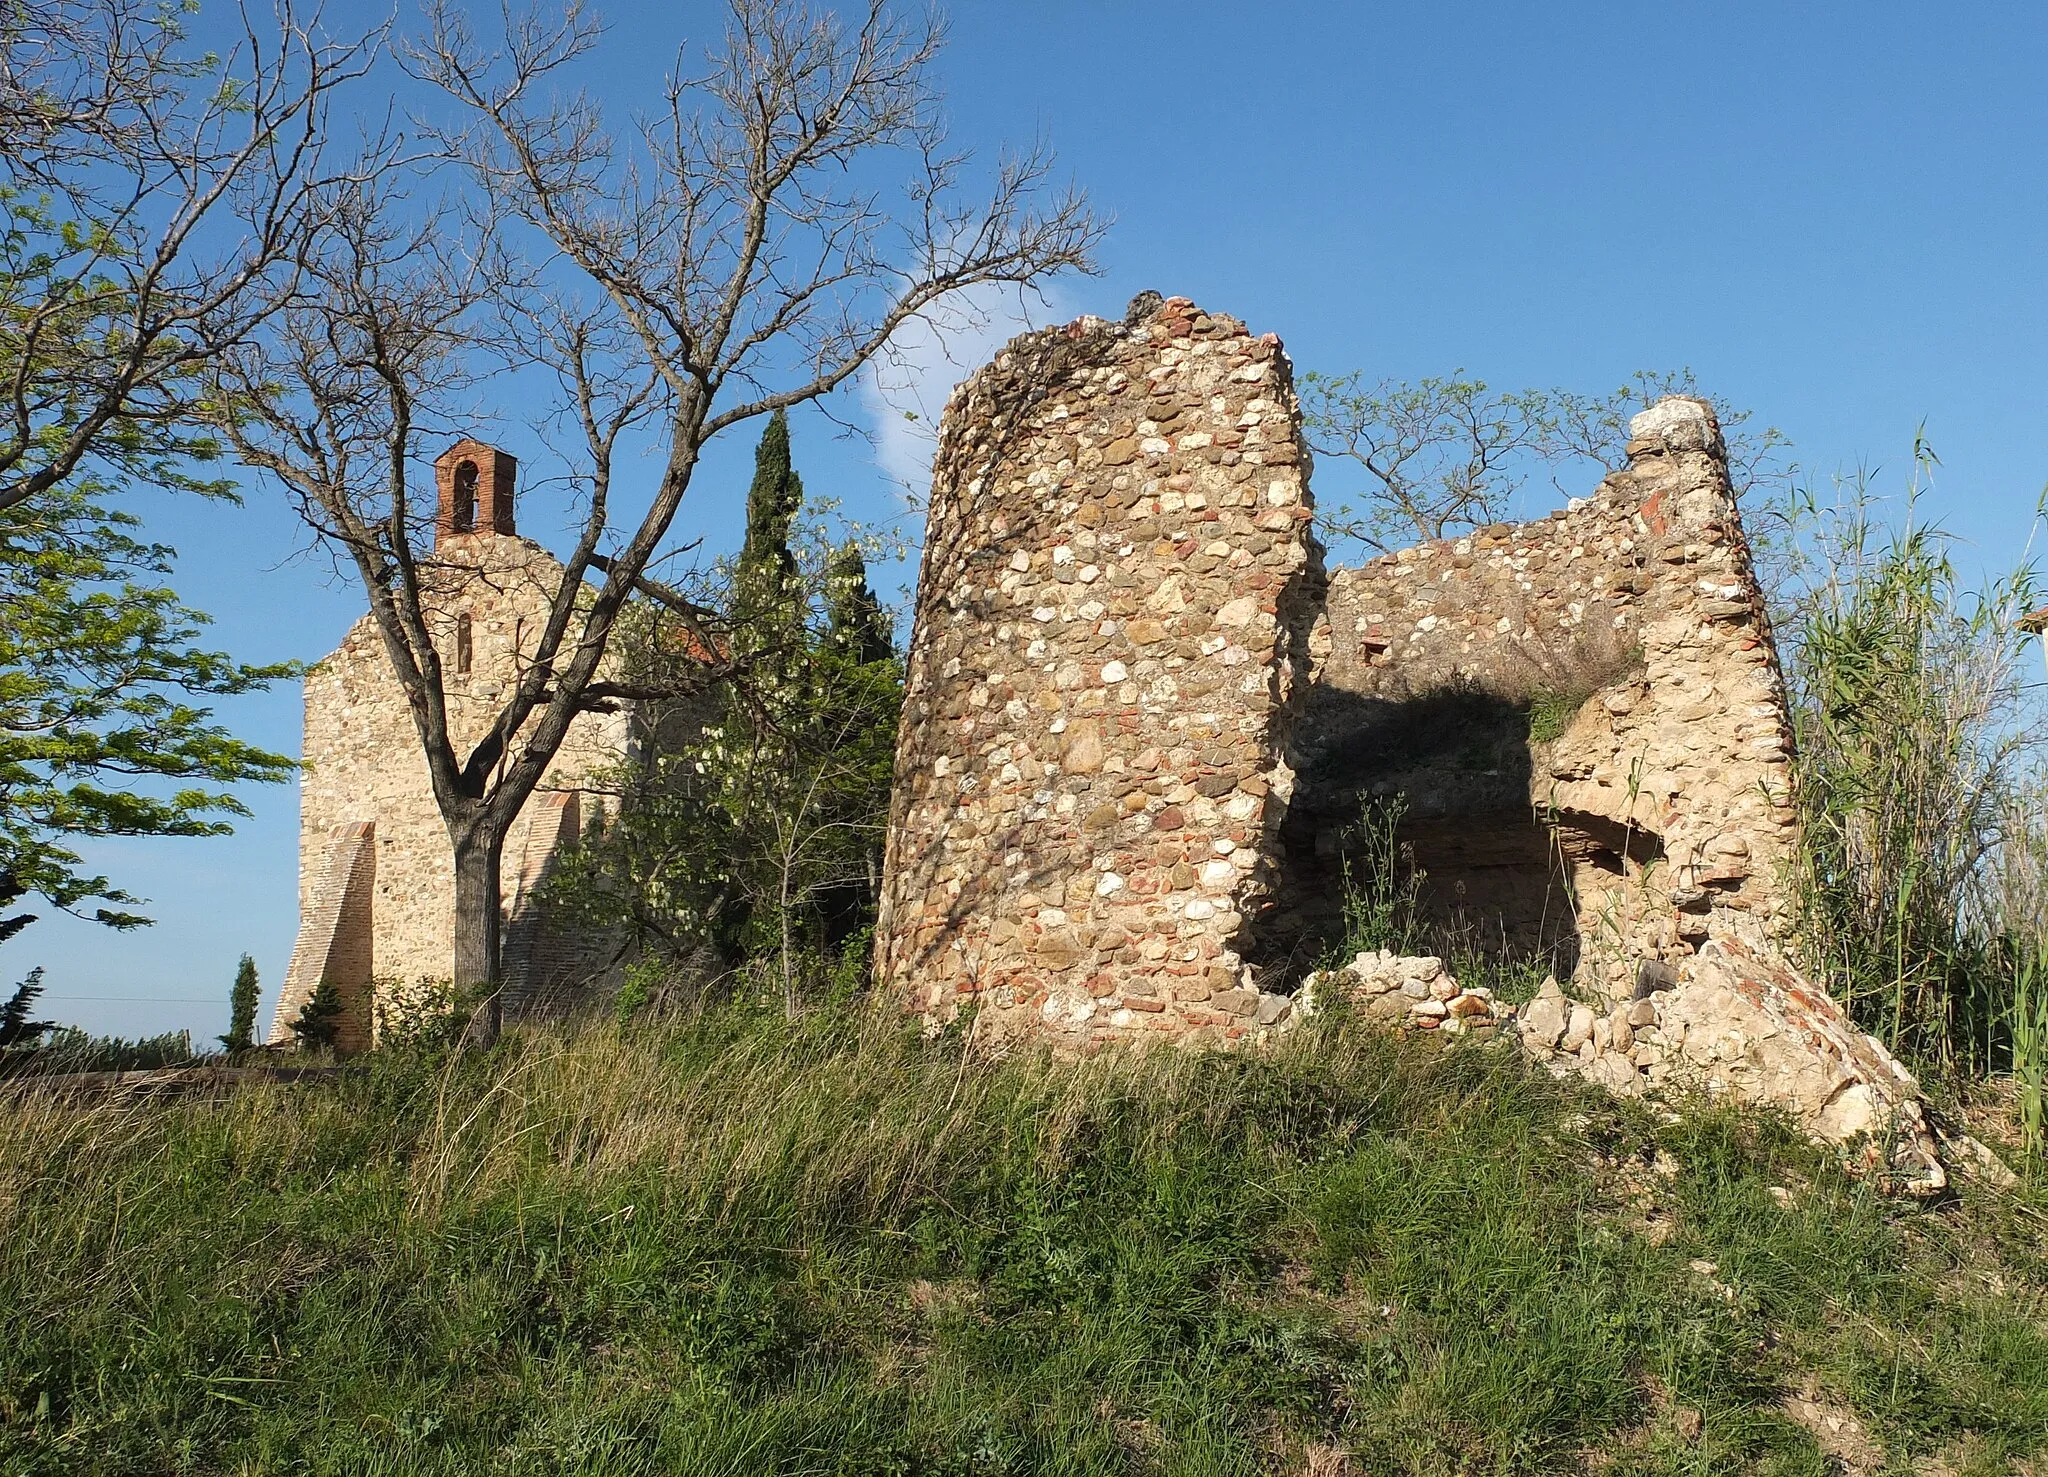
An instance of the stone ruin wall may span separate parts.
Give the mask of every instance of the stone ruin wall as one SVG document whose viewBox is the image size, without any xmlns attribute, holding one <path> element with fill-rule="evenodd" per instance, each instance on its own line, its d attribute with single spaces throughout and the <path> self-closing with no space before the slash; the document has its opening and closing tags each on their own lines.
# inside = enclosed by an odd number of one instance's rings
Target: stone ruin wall
<svg viewBox="0 0 2048 1477">
<path fill-rule="evenodd" d="M 1401 825 L 1449 937 L 1476 923 L 1475 945 L 1528 932 L 1529 919 L 1502 920 L 1533 897 L 1564 924 L 1563 972 L 1577 998 L 1549 983 L 1520 1014 L 1519 1037 L 1533 1056 L 1626 1093 L 1689 1087 L 1784 1107 L 1837 1142 L 1897 1132 L 1892 1169 L 1923 1192 L 1944 1182 L 1912 1077 L 1797 968 L 1784 947 L 1792 923 L 1798 831 L 1792 800 L 1792 739 L 1781 672 L 1711 407 L 1674 396 L 1633 419 L 1626 463 L 1587 497 L 1542 520 L 1414 547 L 1331 576 L 1330 645 L 1293 758 L 1302 771 L 1288 838 L 1305 891 L 1315 892 L 1316 861 L 1337 851 L 1338 829 L 1366 797 L 1399 795 L 1414 812 Z M 1494 765 L 1481 776 L 1463 773 L 1452 733 L 1387 761 L 1372 750 L 1405 713 L 1455 710 L 1489 698 L 1518 724 L 1547 707 L 1554 732 L 1527 728 L 1518 771 L 1512 745 L 1482 751 Z M 1384 988 L 1400 969 L 1365 958 L 1351 969 L 1405 1018 L 1418 1009 Z"/>
<path fill-rule="evenodd" d="M 1788 922 L 1785 870 L 1796 834 L 1784 689 L 1713 414 L 1702 402 L 1673 397 L 1636 420 L 1625 467 L 1549 518 L 1417 546 L 1332 575 L 1329 599 L 1330 648 L 1296 755 L 1307 791 L 1297 825 L 1317 827 L 1304 841 L 1327 857 L 1335 826 L 1356 819 L 1364 795 L 1402 793 L 1420 861 L 1438 891 L 1512 903 L 1534 895 L 1576 935 L 1576 975 L 1585 992 L 1613 1003 L 1632 996 L 1641 961 L 1688 956 L 1710 937 L 1763 946 Z M 1381 763 L 1372 742 L 1412 711 L 1424 726 L 1459 688 L 1515 725 L 1534 707 L 1562 731 L 1535 735 L 1521 754 L 1483 774 L 1459 773 L 1458 756 L 1411 744 L 1407 765 Z M 1527 819 L 1544 855 L 1486 850 L 1473 832 L 1513 812 Z M 1529 869 L 1545 865 L 1551 885 L 1514 886 L 1494 873 Z M 1497 919 L 1473 916 L 1481 949 L 1496 941 Z"/>
<path fill-rule="evenodd" d="M 1036 1035 L 1079 1046 L 1124 1037 L 1243 1037 L 1288 1020 L 1301 983 L 1352 988 L 1406 1026 L 1495 1030 L 1516 1011 L 1387 952 L 1338 977 L 1306 974 L 1330 943 L 1348 830 L 1369 797 L 1403 799 L 1403 839 L 1432 874 L 1435 924 L 1476 927 L 1467 943 L 1555 958 L 1576 999 L 1551 982 L 1513 1023 L 1528 1051 L 1625 1092 L 1691 1086 L 1781 1105 L 1837 1141 L 1898 1130 L 1899 1153 L 1923 1187 L 1941 1179 L 1912 1078 L 1793 965 L 1784 951 L 1797 834 L 1784 688 L 1712 409 L 1668 398 L 1632 422 L 1627 466 L 1550 518 L 1419 546 L 1325 578 L 1313 536 L 1299 415 L 1279 343 L 1173 298 L 1147 319 L 1120 328 L 1094 319 L 1020 338 L 954 394 L 942 425 L 900 741 L 877 949 L 878 975 L 912 1010 L 944 1023 L 972 1002 L 984 1040 Z"/>
<path fill-rule="evenodd" d="M 372 617 L 365 616 L 305 678 L 300 863 L 301 933 L 273 1021 L 270 1040 L 282 1042 L 322 973 L 312 961 L 331 956 L 353 960 L 342 993 L 360 993 L 371 979 L 386 1010 L 402 1012 L 422 981 L 446 981 L 452 962 L 453 860 L 413 721 Z M 562 576 L 562 565 L 536 543 L 509 533 L 509 484 L 498 512 L 487 481 L 477 528 L 460 533 L 441 526 L 432 559 L 422 558 L 423 604 L 443 664 L 452 736 L 460 753 L 485 733 L 523 667 Z M 631 743 L 631 716 L 623 713 L 580 715 L 504 845 L 501 879 L 507 922 L 505 967 L 511 1014 L 596 967 L 588 948 L 568 947 L 528 914 L 530 899 L 556 843 L 590 812 L 571 803 L 580 775 L 620 762 Z M 362 822 L 372 823 L 373 869 L 354 874 L 369 890 L 368 905 L 343 907 L 322 897 L 334 852 Z M 372 1002 L 350 1001 L 343 1046 L 358 1044 Z M 457 671 L 457 622 L 468 618 L 469 670 Z M 367 941 L 334 933 L 368 929 Z"/>
<path fill-rule="evenodd" d="M 1307 672 L 1307 641 L 1321 587 L 1290 366 L 1276 339 L 1175 297 L 1134 324 L 1088 319 L 1019 338 L 953 394 L 941 429 L 908 670 L 877 943 L 878 978 L 934 1021 L 952 1020 L 971 1001 L 981 1040 L 1045 1033 L 1072 1044 L 1157 1035 L 1239 1036 L 1273 1020 L 1289 1003 L 1247 987 L 1246 924 L 1272 887 L 1275 834 L 1292 781 L 1281 751 Z"/>
</svg>

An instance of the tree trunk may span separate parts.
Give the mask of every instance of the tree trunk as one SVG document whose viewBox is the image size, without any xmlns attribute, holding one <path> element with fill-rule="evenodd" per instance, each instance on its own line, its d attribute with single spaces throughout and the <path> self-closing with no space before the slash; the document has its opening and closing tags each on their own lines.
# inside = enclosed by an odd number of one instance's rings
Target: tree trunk
<svg viewBox="0 0 2048 1477">
<path fill-rule="evenodd" d="M 496 1041 L 502 1024 L 500 958 L 502 923 L 500 888 L 502 838 L 485 829 L 454 839 L 455 880 L 453 969 L 451 977 L 458 999 L 476 1002 L 465 1035 L 469 1043 L 487 1047 Z"/>
</svg>

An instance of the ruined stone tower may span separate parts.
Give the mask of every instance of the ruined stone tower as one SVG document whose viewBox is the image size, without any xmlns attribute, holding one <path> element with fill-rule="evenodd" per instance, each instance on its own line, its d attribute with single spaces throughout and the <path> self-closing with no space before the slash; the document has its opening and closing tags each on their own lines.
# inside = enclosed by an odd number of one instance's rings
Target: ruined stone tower
<svg viewBox="0 0 2048 1477">
<path fill-rule="evenodd" d="M 400 1012 L 422 981 L 445 981 L 452 970 L 452 857 L 408 704 L 391 670 L 374 620 L 366 614 L 306 677 L 300 859 L 301 926 L 269 1038 L 282 1041 L 321 979 L 333 980 L 343 1000 L 340 1044 L 347 1050 L 369 1045 L 380 1013 Z M 465 438 L 434 463 L 437 501 L 434 550 L 421 561 L 424 611 L 442 663 L 453 738 L 459 748 L 480 738 L 518 675 L 564 574 L 559 561 L 515 531 L 516 460 L 502 451 Z M 503 965 L 507 1009 L 513 1012 L 569 985 L 590 962 L 547 930 L 531 902 L 556 846 L 575 837 L 587 814 L 577 777 L 622 758 L 628 742 L 628 715 L 580 716 L 505 846 L 502 885 L 507 913 Z"/>
<path fill-rule="evenodd" d="M 1291 779 L 1280 752 L 1306 676 L 1308 629 L 1320 596 L 1291 371 L 1277 341 L 1174 297 L 1129 325 L 1090 319 L 1017 339 L 949 401 L 938 449 L 908 675 L 877 947 L 879 979 L 938 1020 L 976 1002 L 986 1037 L 1042 1032 L 1077 1043 L 1156 1032 L 1237 1035 L 1257 1025 L 1261 996 L 1245 986 L 1244 934 L 1271 887 L 1274 837 Z"/>
<path fill-rule="evenodd" d="M 1345 889 L 1391 853 L 1421 891 L 1408 929 L 1452 953 L 1555 974 L 1517 1025 L 1533 1055 L 1626 1092 L 1692 1087 L 1785 1106 L 1828 1139 L 1884 1143 L 1924 1188 L 1942 1178 L 1912 1077 L 1799 970 L 1788 948 L 1798 839 L 1786 694 L 1711 406 L 1669 397 L 1633 419 L 1625 466 L 1548 518 L 1419 545 L 1326 577 L 1314 539 L 1298 411 L 1279 343 L 1177 298 L 1017 338 L 949 400 L 938 447 L 896 773 L 877 952 L 879 978 L 911 1010 L 942 1023 L 971 1008 L 983 1041 L 1034 1035 L 1070 1047 L 1129 1037 L 1241 1037 L 1288 1024 L 1302 986 L 1362 992 L 1375 1019 L 1457 1035 L 1476 1011 L 1489 1033 L 1517 1013 L 1484 989 L 1467 997 L 1433 957 L 1404 979 L 1391 952 L 1311 975 L 1345 938 Z"/>
</svg>

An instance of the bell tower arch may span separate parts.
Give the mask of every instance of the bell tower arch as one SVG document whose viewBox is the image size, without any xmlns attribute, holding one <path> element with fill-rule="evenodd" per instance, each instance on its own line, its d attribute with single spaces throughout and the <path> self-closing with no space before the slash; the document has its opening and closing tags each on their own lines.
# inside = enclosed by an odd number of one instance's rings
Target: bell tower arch
<svg viewBox="0 0 2048 1477">
<path fill-rule="evenodd" d="M 434 463 L 438 503 L 436 521 L 436 544 L 452 536 L 487 533 L 511 536 L 516 533 L 514 513 L 517 461 L 511 454 L 466 437 L 447 449 Z"/>
</svg>

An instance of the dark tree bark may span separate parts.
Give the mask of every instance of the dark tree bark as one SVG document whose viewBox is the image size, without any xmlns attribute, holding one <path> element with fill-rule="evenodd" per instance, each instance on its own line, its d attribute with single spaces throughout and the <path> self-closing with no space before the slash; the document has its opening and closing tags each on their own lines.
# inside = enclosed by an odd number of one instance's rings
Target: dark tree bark
<svg viewBox="0 0 2048 1477">
<path fill-rule="evenodd" d="M 501 870 L 503 837 L 492 828 L 450 826 L 455 875 L 452 977 L 459 998 L 475 1000 L 467 1038 L 481 1045 L 496 1039 L 503 1016 L 500 997 L 502 926 Z"/>
</svg>

